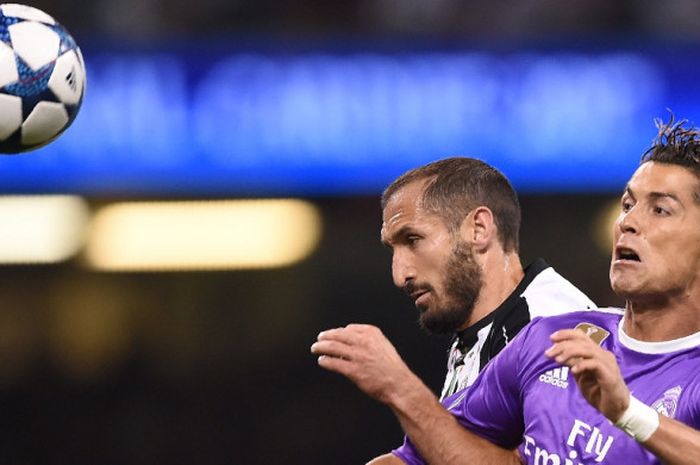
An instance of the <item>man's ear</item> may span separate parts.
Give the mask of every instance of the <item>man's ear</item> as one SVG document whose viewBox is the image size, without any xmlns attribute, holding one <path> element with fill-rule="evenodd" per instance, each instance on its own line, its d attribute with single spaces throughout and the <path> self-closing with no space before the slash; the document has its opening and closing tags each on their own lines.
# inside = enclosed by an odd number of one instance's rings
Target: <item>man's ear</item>
<svg viewBox="0 0 700 465">
<path fill-rule="evenodd" d="M 497 229 L 492 211 L 487 206 L 479 206 L 470 211 L 463 221 L 460 230 L 460 234 L 463 240 L 471 244 L 474 248 L 475 252 L 487 250 L 497 238 Z"/>
</svg>

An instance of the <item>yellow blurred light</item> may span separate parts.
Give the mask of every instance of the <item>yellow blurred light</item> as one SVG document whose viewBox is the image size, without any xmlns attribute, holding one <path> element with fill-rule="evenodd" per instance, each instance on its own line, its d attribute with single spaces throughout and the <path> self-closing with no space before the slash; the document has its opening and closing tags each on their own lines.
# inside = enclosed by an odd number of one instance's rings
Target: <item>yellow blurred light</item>
<svg viewBox="0 0 700 465">
<path fill-rule="evenodd" d="M 89 212 L 86 202 L 79 197 L 64 195 L 54 195 L 50 196 L 14 196 L 0 197 L 0 263 L 52 263 L 66 260 L 76 253 L 83 244 L 84 230 L 88 222 Z"/>
<path fill-rule="evenodd" d="M 605 254 L 610 254 L 613 246 L 613 227 L 620 213 L 620 199 L 615 199 L 609 201 L 601 208 L 593 225 L 593 235 L 598 248 Z"/>
<path fill-rule="evenodd" d="M 321 235 L 321 220 L 317 209 L 307 201 L 289 200 L 198 201 L 174 202 L 129 202 L 110 205 L 97 211 L 91 226 L 85 255 L 89 264 L 97 269 L 121 271 L 150 270 L 232 269 L 245 268 L 282 267 L 301 261 L 315 250 Z"/>
</svg>

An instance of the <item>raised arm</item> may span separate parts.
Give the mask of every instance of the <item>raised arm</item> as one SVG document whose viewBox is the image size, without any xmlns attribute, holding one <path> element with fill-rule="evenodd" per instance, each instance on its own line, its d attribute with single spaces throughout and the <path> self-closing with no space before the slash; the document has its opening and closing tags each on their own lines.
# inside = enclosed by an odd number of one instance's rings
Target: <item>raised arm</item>
<svg viewBox="0 0 700 465">
<path fill-rule="evenodd" d="M 438 401 L 431 391 L 406 365 L 388 339 L 374 326 L 353 324 L 343 328 L 332 329 L 319 334 L 317 342 L 312 345 L 311 352 L 319 356 L 318 362 L 321 367 L 344 375 L 371 397 L 389 406 L 397 417 L 403 429 L 428 463 L 449 465 L 458 464 L 483 465 L 511 465 L 521 464 L 517 454 L 512 451 L 501 448 L 472 433 L 460 425 L 455 418 Z M 369 463 L 373 465 L 402 464 L 401 460 L 393 456 L 385 455 Z"/>
<path fill-rule="evenodd" d="M 628 433 L 666 465 L 694 465 L 700 463 L 700 432 L 682 423 L 658 414 L 655 410 L 632 397 L 613 354 L 603 349 L 580 330 L 562 330 L 554 333 L 551 337 L 554 344 L 545 354 L 570 368 L 585 399 L 617 426 Z"/>
</svg>

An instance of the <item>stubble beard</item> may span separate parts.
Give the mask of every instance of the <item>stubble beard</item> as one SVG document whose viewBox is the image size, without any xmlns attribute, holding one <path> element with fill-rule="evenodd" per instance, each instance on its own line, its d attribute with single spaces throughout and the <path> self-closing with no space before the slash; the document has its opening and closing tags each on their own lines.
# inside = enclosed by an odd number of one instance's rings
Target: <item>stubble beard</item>
<svg viewBox="0 0 700 465">
<path fill-rule="evenodd" d="M 447 263 L 444 278 L 444 299 L 435 303 L 435 308 L 421 312 L 419 319 L 420 326 L 429 333 L 436 334 L 451 334 L 457 332 L 468 320 L 472 313 L 483 283 L 483 278 L 481 269 L 474 259 L 472 249 L 466 241 L 458 240 Z M 437 298 L 434 292 L 432 297 Z"/>
</svg>

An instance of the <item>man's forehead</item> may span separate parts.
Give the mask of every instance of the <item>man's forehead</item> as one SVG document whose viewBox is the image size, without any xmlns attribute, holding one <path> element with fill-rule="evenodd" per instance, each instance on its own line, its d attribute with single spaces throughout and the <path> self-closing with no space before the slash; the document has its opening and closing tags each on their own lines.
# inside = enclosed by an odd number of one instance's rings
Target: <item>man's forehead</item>
<svg viewBox="0 0 700 465">
<path fill-rule="evenodd" d="M 395 229 L 401 226 L 418 221 L 421 217 L 420 208 L 417 203 L 398 203 L 393 205 L 388 203 L 384 211 L 382 226 L 382 235 L 388 234 L 390 230 Z"/>
<path fill-rule="evenodd" d="M 673 197 L 679 198 L 692 197 L 698 186 L 698 179 L 691 171 L 683 166 L 651 162 L 646 162 L 637 169 L 628 183 L 625 190 L 635 195 L 648 195 L 652 193 L 658 193 L 669 194 Z"/>
<path fill-rule="evenodd" d="M 440 227 L 444 224 L 440 218 L 436 214 L 425 212 L 415 212 L 410 214 L 405 212 L 400 212 L 383 222 L 380 234 L 383 242 L 389 243 L 394 241 L 407 234 L 419 233 L 424 234 L 428 231 L 434 230 L 433 228 Z"/>
<path fill-rule="evenodd" d="M 386 224 L 393 218 L 419 211 L 421 209 L 421 205 L 424 188 L 425 180 L 411 182 L 404 186 L 392 194 L 387 202 L 383 212 L 383 220 Z"/>
<path fill-rule="evenodd" d="M 384 208 L 381 235 L 383 240 L 388 240 L 401 231 L 406 231 L 412 229 L 419 230 L 426 227 L 430 227 L 443 221 L 436 213 L 427 211 L 422 206 L 422 188 L 417 189 L 411 188 L 407 190 L 397 191 L 396 195 L 393 195 Z"/>
</svg>

